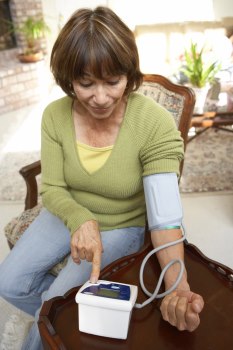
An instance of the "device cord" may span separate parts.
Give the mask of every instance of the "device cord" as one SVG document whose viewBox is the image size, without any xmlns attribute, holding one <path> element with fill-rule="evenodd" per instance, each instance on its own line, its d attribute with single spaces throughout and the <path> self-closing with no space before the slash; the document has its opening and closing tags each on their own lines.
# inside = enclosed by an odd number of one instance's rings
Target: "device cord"
<svg viewBox="0 0 233 350">
<path fill-rule="evenodd" d="M 161 273 L 157 284 L 155 289 L 153 293 L 151 293 L 147 290 L 145 286 L 143 277 L 145 265 L 151 256 L 161 250 L 174 245 L 178 244 L 182 242 L 186 239 L 186 235 L 185 230 L 183 224 L 181 225 L 183 233 L 183 237 L 177 240 L 160 246 L 154 249 L 145 256 L 147 257 L 144 258 L 140 268 L 140 283 L 141 287 L 144 292 L 149 298 L 141 304 L 135 303 L 134 307 L 137 308 L 142 308 L 144 307 L 154 300 L 160 298 L 162 298 L 170 293 L 174 290 L 175 290 L 178 285 L 180 282 L 184 272 L 185 266 L 184 267 L 184 262 L 180 259 L 174 259 L 169 262 L 163 269 Z M 177 278 L 173 285 L 169 289 L 162 293 L 158 294 L 160 288 L 163 281 L 164 276 L 167 270 L 175 263 L 179 263 L 180 265 L 180 270 Z"/>
</svg>

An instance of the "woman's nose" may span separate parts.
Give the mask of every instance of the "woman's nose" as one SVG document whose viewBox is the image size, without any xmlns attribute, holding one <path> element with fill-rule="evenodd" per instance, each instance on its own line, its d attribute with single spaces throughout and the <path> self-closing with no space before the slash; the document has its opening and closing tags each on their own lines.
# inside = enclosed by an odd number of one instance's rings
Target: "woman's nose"
<svg viewBox="0 0 233 350">
<path fill-rule="evenodd" d="M 103 105 L 107 100 L 107 93 L 105 87 L 102 85 L 96 85 L 94 92 L 94 101 L 98 104 Z"/>
</svg>

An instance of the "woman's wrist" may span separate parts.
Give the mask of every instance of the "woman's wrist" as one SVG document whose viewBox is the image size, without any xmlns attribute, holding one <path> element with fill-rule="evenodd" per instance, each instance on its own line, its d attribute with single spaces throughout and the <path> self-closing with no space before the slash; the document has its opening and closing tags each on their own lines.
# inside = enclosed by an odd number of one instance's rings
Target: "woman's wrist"
<svg viewBox="0 0 233 350">
<path fill-rule="evenodd" d="M 184 275 L 181 280 L 176 289 L 180 290 L 189 291 L 190 291 L 190 287 L 188 282 L 187 280 L 186 273 L 185 271 Z M 167 290 L 171 288 L 174 284 L 176 280 L 177 276 L 173 276 L 175 277 L 171 279 L 165 279 L 165 290 Z"/>
</svg>

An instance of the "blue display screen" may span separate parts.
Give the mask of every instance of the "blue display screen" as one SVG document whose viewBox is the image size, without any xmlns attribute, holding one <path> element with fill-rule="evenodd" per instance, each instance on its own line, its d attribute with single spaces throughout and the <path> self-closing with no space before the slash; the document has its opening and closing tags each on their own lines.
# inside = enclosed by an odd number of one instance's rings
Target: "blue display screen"
<svg viewBox="0 0 233 350">
<path fill-rule="evenodd" d="M 108 284 L 102 284 L 90 286 L 86 288 L 82 291 L 82 293 L 90 295 L 96 295 L 94 296 L 109 298 L 121 300 L 129 300 L 130 298 L 130 287 L 127 285 L 120 284 L 114 283 L 110 283 Z"/>
</svg>

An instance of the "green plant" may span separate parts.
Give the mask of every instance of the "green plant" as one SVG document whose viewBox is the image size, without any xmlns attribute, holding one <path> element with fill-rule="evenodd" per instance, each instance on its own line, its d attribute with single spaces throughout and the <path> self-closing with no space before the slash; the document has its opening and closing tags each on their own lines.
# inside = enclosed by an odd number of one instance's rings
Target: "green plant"
<svg viewBox="0 0 233 350">
<path fill-rule="evenodd" d="M 22 33 L 25 39 L 26 43 L 26 47 L 24 51 L 24 54 L 31 54 L 36 52 L 37 50 L 37 40 L 41 38 L 46 34 L 50 32 L 50 29 L 46 23 L 43 19 L 37 19 L 32 17 L 28 17 L 24 23 L 20 26 L 13 29 L 17 32 Z"/>
<path fill-rule="evenodd" d="M 201 88 L 209 84 L 214 83 L 216 74 L 220 70 L 221 66 L 218 62 L 214 62 L 210 64 L 205 64 L 203 57 L 204 48 L 203 46 L 199 52 L 197 49 L 197 43 L 191 43 L 190 50 L 185 50 L 184 59 L 185 57 L 184 66 L 181 70 L 188 79 L 191 85 L 196 87 Z"/>
</svg>

